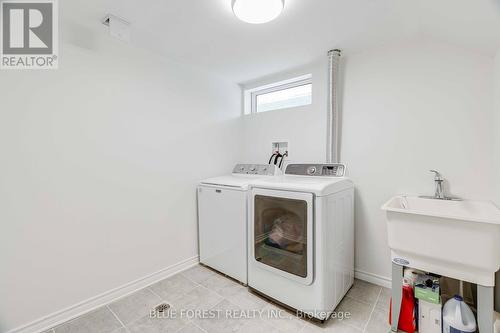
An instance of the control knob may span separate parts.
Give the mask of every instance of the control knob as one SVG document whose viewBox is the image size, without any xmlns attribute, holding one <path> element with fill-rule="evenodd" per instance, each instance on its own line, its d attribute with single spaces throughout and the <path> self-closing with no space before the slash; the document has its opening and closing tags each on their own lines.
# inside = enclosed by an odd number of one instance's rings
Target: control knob
<svg viewBox="0 0 500 333">
<path fill-rule="evenodd" d="M 314 175 L 315 174 L 317 170 L 316 171 L 316 167 L 312 166 L 307 169 L 307 173 L 310 175 Z"/>
</svg>

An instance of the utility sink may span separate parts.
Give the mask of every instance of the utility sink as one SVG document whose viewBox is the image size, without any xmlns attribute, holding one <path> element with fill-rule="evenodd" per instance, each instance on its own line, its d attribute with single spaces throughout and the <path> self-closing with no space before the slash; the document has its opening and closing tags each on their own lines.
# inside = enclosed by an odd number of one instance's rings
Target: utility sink
<svg viewBox="0 0 500 333">
<path fill-rule="evenodd" d="M 500 267 L 500 210 L 493 203 L 485 201 L 471 201 L 467 200 L 459 201 L 430 199 L 410 196 L 395 196 L 382 206 L 382 210 L 386 211 L 387 217 L 388 243 L 391 250 L 391 257 L 395 263 L 486 286 L 495 286 L 495 273 Z"/>
</svg>

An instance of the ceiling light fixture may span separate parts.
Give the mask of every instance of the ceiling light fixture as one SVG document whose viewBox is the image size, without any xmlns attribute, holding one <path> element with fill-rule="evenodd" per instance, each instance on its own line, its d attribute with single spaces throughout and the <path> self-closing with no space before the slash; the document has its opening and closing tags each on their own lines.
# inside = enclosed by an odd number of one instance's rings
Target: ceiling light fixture
<svg viewBox="0 0 500 333">
<path fill-rule="evenodd" d="M 245 22 L 255 24 L 260 24 L 269 22 L 273 20 L 278 17 L 281 13 L 284 7 L 284 0 L 232 0 L 232 9 L 236 17 Z"/>
</svg>

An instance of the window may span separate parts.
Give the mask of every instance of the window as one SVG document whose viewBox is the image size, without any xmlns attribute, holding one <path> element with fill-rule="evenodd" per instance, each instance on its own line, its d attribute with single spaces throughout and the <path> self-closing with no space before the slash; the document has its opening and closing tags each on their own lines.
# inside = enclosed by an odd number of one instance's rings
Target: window
<svg viewBox="0 0 500 333">
<path fill-rule="evenodd" d="M 312 104 L 312 76 L 309 74 L 303 76 L 262 86 L 245 91 L 245 114 L 256 113 L 308 105 Z"/>
</svg>

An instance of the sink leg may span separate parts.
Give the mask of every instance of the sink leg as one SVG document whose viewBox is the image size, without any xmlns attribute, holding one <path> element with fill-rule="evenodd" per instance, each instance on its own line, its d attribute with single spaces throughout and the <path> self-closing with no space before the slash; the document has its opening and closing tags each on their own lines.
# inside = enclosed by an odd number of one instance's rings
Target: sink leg
<svg viewBox="0 0 500 333">
<path fill-rule="evenodd" d="M 478 324 L 480 333 L 492 333 L 493 331 L 494 302 L 494 287 L 488 287 L 477 285 L 477 308 Z"/>
<path fill-rule="evenodd" d="M 404 267 L 397 264 L 393 262 L 392 265 L 392 316 L 391 321 L 392 319 L 392 325 L 391 329 L 394 333 L 398 331 L 398 324 L 401 306 L 402 298 L 402 285 L 403 269 Z"/>
</svg>

